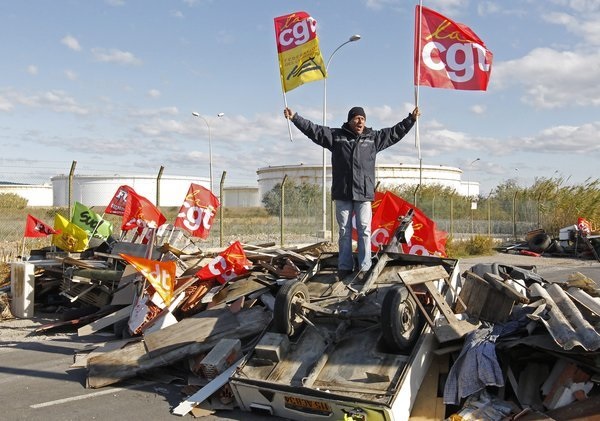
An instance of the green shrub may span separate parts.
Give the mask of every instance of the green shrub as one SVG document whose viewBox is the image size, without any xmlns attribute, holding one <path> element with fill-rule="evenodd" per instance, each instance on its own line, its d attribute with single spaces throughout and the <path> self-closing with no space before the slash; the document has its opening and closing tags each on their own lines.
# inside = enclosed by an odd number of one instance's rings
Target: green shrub
<svg viewBox="0 0 600 421">
<path fill-rule="evenodd" d="M 490 237 L 486 236 L 477 235 L 466 240 L 454 240 L 453 238 L 449 237 L 446 244 L 446 252 L 449 258 L 456 258 L 456 259 L 469 256 L 484 255 L 490 255 L 494 253 L 495 242 Z"/>
<path fill-rule="evenodd" d="M 28 205 L 28 200 L 16 194 L 12 193 L 0 193 L 0 207 L 4 208 L 19 209 L 23 209 Z"/>
</svg>

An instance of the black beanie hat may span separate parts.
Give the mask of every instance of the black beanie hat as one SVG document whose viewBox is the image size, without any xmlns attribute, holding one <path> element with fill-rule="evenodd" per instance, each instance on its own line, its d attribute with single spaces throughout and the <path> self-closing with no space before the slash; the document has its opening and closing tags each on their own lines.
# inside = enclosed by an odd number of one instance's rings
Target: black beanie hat
<svg viewBox="0 0 600 421">
<path fill-rule="evenodd" d="M 359 115 L 365 118 L 366 120 L 366 115 L 364 109 L 361 107 L 352 107 L 348 113 L 348 116 L 347 121 L 348 121 L 352 120 L 355 116 Z"/>
</svg>

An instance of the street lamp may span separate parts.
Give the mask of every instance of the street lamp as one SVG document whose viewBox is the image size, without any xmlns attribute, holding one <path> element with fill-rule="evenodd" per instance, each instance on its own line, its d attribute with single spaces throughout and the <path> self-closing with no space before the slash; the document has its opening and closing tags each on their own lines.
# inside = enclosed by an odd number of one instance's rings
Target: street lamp
<svg viewBox="0 0 600 421">
<path fill-rule="evenodd" d="M 323 147 L 322 158 L 322 226 L 323 238 L 326 237 L 326 189 L 326 149 Z M 331 61 L 336 52 L 345 45 L 351 42 L 357 41 L 361 39 L 361 35 L 355 34 L 350 37 L 350 38 L 335 49 L 330 56 L 326 64 L 325 71 L 327 73 Z M 327 77 L 323 79 L 324 81 L 323 106 L 323 126 L 326 126 L 327 122 L 326 114 L 327 112 Z"/>
<path fill-rule="evenodd" d="M 210 189 L 213 193 L 213 171 L 212 156 L 211 133 L 211 128 L 208 120 L 201 115 L 197 112 L 192 112 L 192 115 L 199 118 L 203 120 L 207 126 L 208 130 L 209 157 L 209 171 Z M 220 117 L 224 116 L 224 113 L 218 113 L 216 117 Z"/>
</svg>

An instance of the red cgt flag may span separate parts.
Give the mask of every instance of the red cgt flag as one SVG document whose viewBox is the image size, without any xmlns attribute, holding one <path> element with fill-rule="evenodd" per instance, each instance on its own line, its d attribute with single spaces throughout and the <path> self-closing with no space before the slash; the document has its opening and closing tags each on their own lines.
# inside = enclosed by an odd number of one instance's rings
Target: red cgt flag
<svg viewBox="0 0 600 421">
<path fill-rule="evenodd" d="M 220 204 L 218 198 L 213 195 L 211 191 L 197 184 L 191 183 L 190 187 L 173 225 L 185 229 L 190 232 L 193 236 L 205 239 L 208 237 L 216 212 Z"/>
<path fill-rule="evenodd" d="M 439 88 L 444 88 L 462 90 L 486 90 L 491 72 L 493 55 L 486 47 L 483 41 L 469 28 L 463 24 L 457 23 L 426 7 L 416 6 L 415 15 L 415 43 L 414 84 Z"/>
<path fill-rule="evenodd" d="M 198 271 L 195 275 L 201 280 L 216 279 L 219 283 L 223 284 L 230 280 L 247 272 L 252 264 L 247 258 L 240 242 L 237 241 L 232 244 L 218 256 Z"/>
<path fill-rule="evenodd" d="M 60 234 L 62 232 L 60 230 L 56 230 L 38 219 L 29 214 L 27 216 L 24 237 L 42 237 L 50 235 Z"/>
<path fill-rule="evenodd" d="M 129 190 L 123 214 L 121 229 L 125 231 L 135 228 L 141 229 L 149 225 L 154 225 L 158 227 L 162 225 L 166 222 L 166 218 L 157 207 L 146 198 L 138 194 L 132 189 Z"/>
<path fill-rule="evenodd" d="M 388 244 L 394 232 L 399 224 L 398 217 L 406 214 L 412 208 L 414 212 L 413 217 L 413 225 L 414 233 L 409 244 L 402 244 L 403 252 L 409 254 L 446 256 L 446 245 L 447 233 L 443 231 L 438 230 L 435 222 L 427 217 L 422 211 L 406 201 L 390 192 L 386 191 L 386 193 L 376 192 L 373 204 L 373 215 L 371 227 L 371 244 L 374 251 Z"/>
</svg>

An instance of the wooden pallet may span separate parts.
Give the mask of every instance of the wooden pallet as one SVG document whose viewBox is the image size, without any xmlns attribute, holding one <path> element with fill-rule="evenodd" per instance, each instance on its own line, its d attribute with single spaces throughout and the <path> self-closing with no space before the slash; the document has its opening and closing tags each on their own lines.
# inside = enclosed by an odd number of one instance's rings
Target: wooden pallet
<svg viewBox="0 0 600 421">
<path fill-rule="evenodd" d="M 442 343 L 462 338 L 467 334 L 478 328 L 479 324 L 474 324 L 466 320 L 459 320 L 448 304 L 436 285 L 435 281 L 444 281 L 451 289 L 452 287 L 449 281 L 449 275 L 442 265 L 426 267 L 403 271 L 399 271 L 398 275 L 419 307 L 421 312 L 432 329 L 439 342 Z M 435 304 L 431 312 L 425 308 L 415 293 L 414 286 L 422 284 L 424 285 Z M 445 323 L 440 323 L 433 320 L 436 315 L 436 310 L 445 319 Z"/>
</svg>

